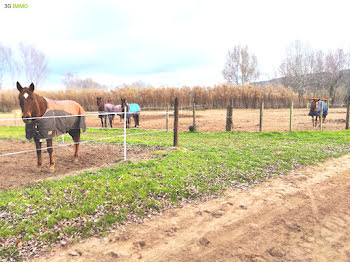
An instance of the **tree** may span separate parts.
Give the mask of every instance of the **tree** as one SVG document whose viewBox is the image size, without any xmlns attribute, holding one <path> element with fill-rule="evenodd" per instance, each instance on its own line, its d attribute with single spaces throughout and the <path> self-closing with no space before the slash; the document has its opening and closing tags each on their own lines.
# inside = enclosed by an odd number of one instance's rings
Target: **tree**
<svg viewBox="0 0 350 262">
<path fill-rule="evenodd" d="M 73 73 L 66 73 L 63 78 L 62 81 L 66 88 L 67 89 L 102 89 L 107 88 L 107 87 L 96 82 L 90 78 L 82 79 L 80 79 L 72 74 Z"/>
<path fill-rule="evenodd" d="M 24 71 L 26 75 L 27 79 L 29 83 L 32 82 L 36 86 L 45 79 L 48 73 L 48 70 L 46 57 L 43 52 L 42 53 L 39 49 L 38 51 L 34 46 L 21 43 L 19 45 L 19 49 L 22 62 L 22 68 Z"/>
<path fill-rule="evenodd" d="M 247 46 L 243 47 L 237 45 L 231 50 L 229 50 L 226 56 L 226 62 L 224 70 L 222 71 L 223 75 L 227 82 L 238 85 L 243 85 L 256 80 L 259 76 L 259 72 L 257 66 L 257 58 L 254 54 L 249 54 Z"/>
<path fill-rule="evenodd" d="M 306 93 L 317 96 L 328 96 L 332 98 L 332 103 L 335 103 L 337 90 L 346 89 L 349 84 L 350 74 L 349 70 L 350 62 L 350 54 L 341 49 L 339 49 L 325 53 L 321 50 L 314 50 L 299 41 L 294 41 L 286 50 L 286 54 L 280 66 L 280 72 L 283 77 L 283 84 L 286 86 L 291 86 L 300 96 Z"/>
<path fill-rule="evenodd" d="M 4 46 L 0 43 L 0 89 L 1 89 L 3 85 L 4 75 L 8 72 L 11 77 L 13 82 L 14 82 L 14 78 L 16 71 L 16 63 L 12 56 L 12 52 L 11 48 Z"/>
<path fill-rule="evenodd" d="M 291 86 L 298 92 L 299 96 L 305 94 L 312 81 L 313 74 L 317 64 L 317 60 L 315 60 L 315 55 L 314 51 L 297 40 L 290 45 L 286 50 L 286 55 L 282 62 L 280 66 L 280 73 L 284 78 L 282 83 L 286 86 Z"/>
</svg>

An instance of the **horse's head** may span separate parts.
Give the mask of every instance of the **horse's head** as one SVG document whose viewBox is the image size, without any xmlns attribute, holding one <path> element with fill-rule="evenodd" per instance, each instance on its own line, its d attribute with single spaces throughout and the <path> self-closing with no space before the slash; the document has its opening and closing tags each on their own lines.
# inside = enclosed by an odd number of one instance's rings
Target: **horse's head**
<svg viewBox="0 0 350 262">
<path fill-rule="evenodd" d="M 311 103 L 310 107 L 310 111 L 313 112 L 315 112 L 317 107 L 317 101 L 314 99 Z"/>
<path fill-rule="evenodd" d="M 19 92 L 20 92 L 18 97 L 22 112 L 22 118 L 25 123 L 31 122 L 26 118 L 29 118 L 38 116 L 39 110 L 38 103 L 35 96 L 34 91 L 34 86 L 33 82 L 29 87 L 22 87 L 18 81 L 17 83 L 17 88 Z"/>
<path fill-rule="evenodd" d="M 97 102 L 98 110 L 100 111 L 104 111 L 104 103 L 102 97 L 97 97 Z"/>
<path fill-rule="evenodd" d="M 126 98 L 121 98 L 121 103 L 122 111 L 123 113 L 126 106 Z"/>
</svg>

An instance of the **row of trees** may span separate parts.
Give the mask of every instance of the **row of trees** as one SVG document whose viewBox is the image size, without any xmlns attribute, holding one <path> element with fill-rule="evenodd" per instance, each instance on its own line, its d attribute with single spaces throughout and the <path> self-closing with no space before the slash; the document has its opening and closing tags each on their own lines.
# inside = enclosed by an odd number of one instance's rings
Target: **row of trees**
<svg viewBox="0 0 350 262">
<path fill-rule="evenodd" d="M 346 52 L 342 49 L 338 49 L 334 51 L 325 52 L 321 50 L 315 50 L 300 41 L 295 41 L 287 47 L 285 55 L 282 60 L 278 70 L 280 77 L 277 81 L 286 86 L 292 87 L 301 97 L 306 94 L 317 96 L 328 96 L 335 101 L 337 93 L 347 90 L 349 98 L 350 96 L 350 53 Z M 247 46 L 242 47 L 238 45 L 231 50 L 229 50 L 227 54 L 225 67 L 222 73 L 225 79 L 230 83 L 238 85 L 254 82 L 259 76 L 259 72 L 257 58 L 254 54 L 249 53 Z"/>
<path fill-rule="evenodd" d="M 43 52 L 37 49 L 33 46 L 22 43 L 19 44 L 17 51 L 0 43 L 0 90 L 3 86 L 5 73 L 9 75 L 14 85 L 15 81 L 22 75 L 25 75 L 28 81 L 29 82 L 33 82 L 37 86 L 44 80 L 48 73 L 48 64 L 47 59 Z"/>
</svg>

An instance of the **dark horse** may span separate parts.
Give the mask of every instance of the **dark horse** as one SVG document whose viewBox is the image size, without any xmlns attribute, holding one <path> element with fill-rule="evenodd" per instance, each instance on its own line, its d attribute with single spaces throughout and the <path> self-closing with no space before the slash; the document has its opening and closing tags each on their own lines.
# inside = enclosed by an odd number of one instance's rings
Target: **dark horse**
<svg viewBox="0 0 350 262">
<path fill-rule="evenodd" d="M 122 113 L 122 118 L 124 118 L 125 107 L 126 109 L 126 128 L 129 128 L 130 126 L 130 118 L 133 117 L 135 123 L 135 127 L 139 126 L 139 120 L 140 112 L 141 110 L 139 105 L 137 104 L 129 104 L 127 103 L 125 98 L 121 98 L 121 106 L 123 114 Z"/>
<path fill-rule="evenodd" d="M 122 118 L 120 114 L 121 112 L 121 105 L 118 105 L 114 106 L 111 102 L 111 100 L 107 101 L 109 102 L 105 104 L 102 98 L 101 97 L 97 97 L 97 104 L 99 112 L 99 117 L 101 121 L 101 124 L 102 128 L 105 127 L 107 127 L 107 115 L 109 120 L 110 125 L 111 129 L 113 127 L 112 125 L 115 115 L 115 113 L 119 113 L 120 117 L 120 119 Z M 109 115 L 108 112 L 111 112 Z"/>
<path fill-rule="evenodd" d="M 314 99 L 311 103 L 310 108 L 309 116 L 312 116 L 312 119 L 313 127 L 317 127 L 317 120 L 321 115 L 321 108 L 323 108 L 322 115 L 322 121 L 324 124 L 327 114 L 328 116 L 328 108 L 327 104 L 323 101 Z M 315 120 L 314 118 L 315 116 Z M 321 119 L 320 120 L 321 122 Z"/>
<path fill-rule="evenodd" d="M 69 133 L 73 139 L 75 151 L 74 156 L 74 162 L 78 161 L 79 146 L 81 129 L 85 132 L 85 116 L 80 116 L 85 114 L 84 109 L 76 102 L 69 100 L 60 100 L 62 101 L 48 99 L 34 93 L 34 86 L 33 82 L 29 87 L 22 87 L 18 81 L 17 84 L 17 88 L 20 93 L 18 97 L 22 112 L 22 118 L 26 127 L 26 138 L 30 139 L 34 137 L 37 153 L 37 170 L 41 170 L 42 162 L 41 148 L 43 139 L 46 139 L 48 152 L 50 157 L 50 164 L 49 171 L 53 172 L 54 170 L 55 163 L 53 155 L 52 138 L 62 134 Z M 70 118 L 69 115 L 75 115 Z M 51 116 L 57 116 L 55 118 Z"/>
</svg>

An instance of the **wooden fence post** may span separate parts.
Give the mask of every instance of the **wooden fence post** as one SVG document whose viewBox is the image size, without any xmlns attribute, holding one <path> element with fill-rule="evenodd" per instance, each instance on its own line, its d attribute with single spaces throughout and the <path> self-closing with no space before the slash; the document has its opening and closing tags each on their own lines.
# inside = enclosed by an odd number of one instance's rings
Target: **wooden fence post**
<svg viewBox="0 0 350 262">
<path fill-rule="evenodd" d="M 169 115 L 168 110 L 169 112 L 169 107 L 167 104 L 166 111 L 166 127 L 167 133 L 169 130 Z"/>
<path fill-rule="evenodd" d="M 292 132 L 292 123 L 293 119 L 292 121 L 293 115 L 293 102 L 292 100 L 290 107 L 290 130 L 288 131 Z"/>
<path fill-rule="evenodd" d="M 321 103 L 320 119 L 320 129 L 322 132 L 323 128 L 322 122 L 323 118 L 323 103 Z"/>
<path fill-rule="evenodd" d="M 175 98 L 174 111 L 174 142 L 173 146 L 176 147 L 178 146 L 178 125 L 179 109 L 179 102 L 178 97 Z"/>
<path fill-rule="evenodd" d="M 195 124 L 196 121 L 195 106 L 195 105 L 194 101 L 193 103 L 193 126 L 195 129 L 196 123 Z"/>
<path fill-rule="evenodd" d="M 232 107 L 230 104 L 228 107 L 227 105 L 227 109 L 226 124 L 226 131 L 231 131 L 232 129 Z"/>
<path fill-rule="evenodd" d="M 263 113 L 264 107 L 264 103 L 262 100 L 260 108 L 260 119 L 259 128 L 259 132 L 262 132 L 263 126 Z"/>
<path fill-rule="evenodd" d="M 345 129 L 349 129 L 349 121 L 350 115 L 349 117 L 350 111 L 350 101 L 347 102 L 347 106 L 346 121 L 346 125 Z"/>
</svg>

